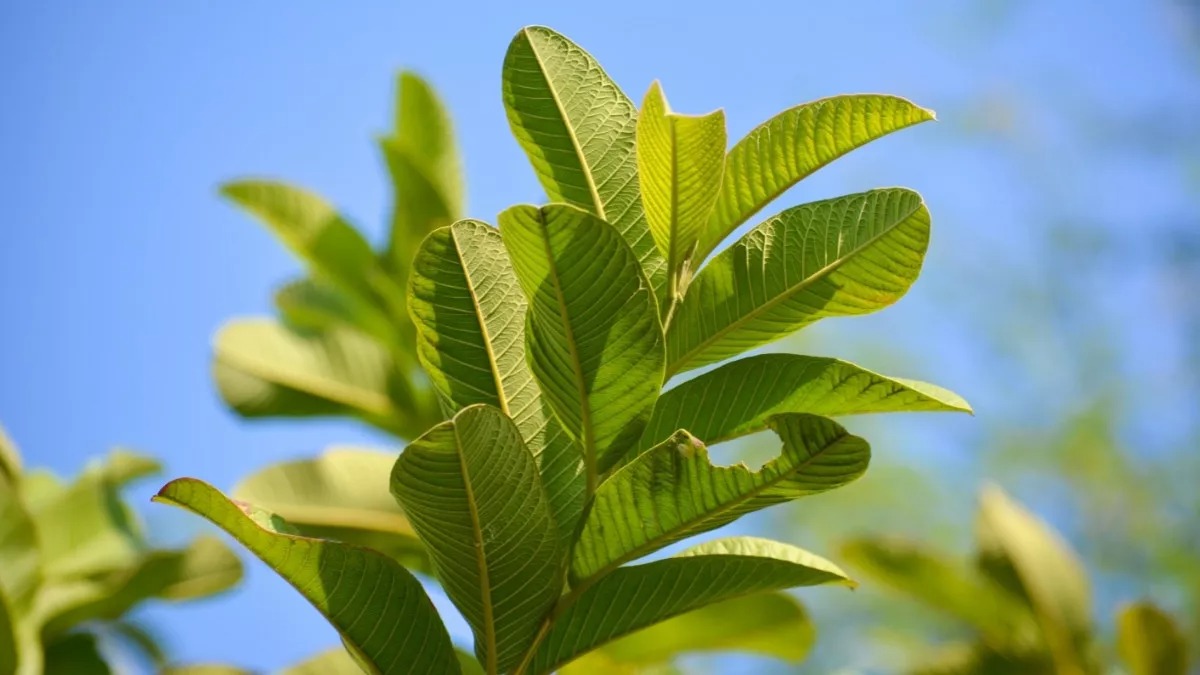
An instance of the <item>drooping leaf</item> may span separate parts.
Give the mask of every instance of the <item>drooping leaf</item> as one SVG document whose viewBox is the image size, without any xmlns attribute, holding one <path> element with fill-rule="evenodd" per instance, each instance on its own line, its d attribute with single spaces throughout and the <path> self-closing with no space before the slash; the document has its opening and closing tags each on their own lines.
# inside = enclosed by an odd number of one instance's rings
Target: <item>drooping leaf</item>
<svg viewBox="0 0 1200 675">
<path fill-rule="evenodd" d="M 1117 645 L 1119 654 L 1129 671 L 1130 675 L 1184 675 L 1187 671 L 1187 646 L 1181 630 L 1171 617 L 1150 602 L 1137 602 L 1124 606 L 1119 612 L 1117 618 Z"/>
<path fill-rule="evenodd" d="M 465 220 L 434 232 L 425 240 L 416 256 L 410 282 L 410 310 L 418 331 L 418 353 L 432 383 L 449 411 L 457 411 L 475 403 L 494 406 L 513 419 L 530 451 L 536 456 L 550 504 L 564 542 L 573 532 L 582 511 L 585 486 L 581 450 L 563 431 L 540 392 L 525 358 L 525 317 L 527 305 L 498 231 L 480 222 Z"/>
<path fill-rule="evenodd" d="M 1032 650 L 1037 640 L 1037 628 L 1030 610 L 1018 599 L 988 579 L 976 574 L 964 564 L 958 564 L 940 554 L 900 540 L 879 538 L 853 540 L 843 546 L 841 553 L 846 562 L 885 585 L 906 593 L 925 604 L 950 614 L 974 627 L 991 647 L 1008 651 Z"/>
<path fill-rule="evenodd" d="M 335 540 L 368 547 L 389 555 L 409 569 L 428 573 L 432 571 L 427 555 L 411 524 L 391 493 L 388 478 L 398 453 L 363 448 L 333 447 L 314 458 L 274 464 L 251 475 L 233 489 L 233 497 L 268 510 L 280 516 L 305 536 Z"/>
<path fill-rule="evenodd" d="M 404 307 L 401 290 L 380 268 L 370 244 L 328 203 L 316 194 L 280 182 L 264 180 L 239 180 L 221 185 L 221 193 L 261 221 L 295 254 L 309 266 L 316 275 L 349 293 L 355 293 L 368 300 L 378 298 L 385 308 Z"/>
<path fill-rule="evenodd" d="M 326 651 L 280 671 L 278 675 L 362 675 L 363 670 L 347 650 L 341 647 L 337 647 Z"/>
<path fill-rule="evenodd" d="M 892 187 L 793 207 L 769 219 L 710 261 L 694 279 L 671 324 L 667 340 L 669 375 L 728 358 L 787 335 L 824 317 L 870 313 L 894 302 L 905 293 L 919 273 L 929 238 L 930 216 L 919 195 L 909 190 Z"/>
<path fill-rule="evenodd" d="M 639 443 L 638 448 L 649 448 L 676 429 L 686 429 L 710 446 L 717 443 L 764 430 L 768 416 L 781 413 L 807 413 L 829 416 L 869 413 L 911 411 L 971 411 L 969 404 L 954 393 L 936 386 L 918 381 L 887 377 L 837 359 L 789 354 L 763 354 L 736 360 L 673 387 L 660 397 Z"/>
<path fill-rule="evenodd" d="M 683 614 L 628 635 L 606 645 L 599 651 L 614 662 L 644 666 L 666 664 L 677 656 L 706 652 L 740 652 L 769 656 L 793 662 L 802 661 L 812 648 L 816 635 L 815 628 L 803 607 L 796 599 L 784 593 L 774 592 L 743 596 L 717 603 Z"/>
<path fill-rule="evenodd" d="M 666 287 L 666 262 L 656 247 L 645 217 L 639 186 L 636 146 L 637 109 L 588 52 L 551 29 L 535 26 L 522 29 L 511 42 L 503 67 L 503 97 L 511 129 L 528 157 L 550 201 L 571 203 L 612 224 L 628 243 L 654 288 L 661 293 Z"/>
<path fill-rule="evenodd" d="M 1086 571 L 1074 552 L 1060 535 L 1031 513 L 1016 503 L 997 487 L 990 486 L 982 492 L 978 526 L 979 546 L 986 566 L 1006 568 L 1024 597 L 1029 601 L 1057 667 L 1062 672 L 1085 672 L 1091 629 L 1091 607 L 1089 583 Z"/>
<path fill-rule="evenodd" d="M 392 179 L 394 202 L 388 248 L 389 264 L 393 270 L 408 271 L 415 248 L 428 233 L 439 227 L 450 225 L 463 211 L 464 194 L 462 170 L 449 114 L 430 85 L 413 72 L 401 72 L 397 84 L 396 119 L 394 131 L 380 142 Z"/>
<path fill-rule="evenodd" d="M 206 483 L 186 478 L 169 482 L 154 499 L 190 510 L 225 530 L 291 584 L 329 620 L 347 642 L 384 675 L 418 672 L 458 673 L 458 666 L 447 631 L 417 579 L 393 560 L 370 549 L 289 534 L 286 521 L 269 512 L 246 505 L 237 505 Z"/>
<path fill-rule="evenodd" d="M 489 674 L 510 668 L 536 633 L 543 614 L 557 598 L 562 584 L 563 562 L 555 526 L 533 456 L 523 442 L 515 424 L 499 410 L 482 404 L 468 407 L 409 444 L 396 463 L 392 476 L 392 491 L 400 501 L 429 552 L 440 581 L 473 630 L 477 655 Z"/>
<path fill-rule="evenodd" d="M 300 278 L 281 287 L 275 294 L 275 304 L 285 324 L 299 330 L 318 333 L 345 327 L 355 328 L 387 345 L 398 344 L 401 339 L 399 332 L 387 315 L 376 307 L 353 294 L 347 293 L 326 282 L 311 278 Z"/>
<path fill-rule="evenodd" d="M 576 591 L 577 597 L 555 620 L 526 672 L 537 674 L 546 673 L 588 651 L 643 628 L 705 606 L 751 594 L 794 587 L 836 583 L 853 586 L 852 582 L 833 564 L 806 551 L 777 542 L 749 537 L 737 537 L 703 544 L 664 560 L 620 568 L 591 585 Z"/>
<path fill-rule="evenodd" d="M 242 573 L 241 561 L 220 541 L 211 537 L 199 537 L 182 550 L 150 550 L 130 567 L 98 575 L 83 576 L 53 582 L 44 586 L 38 596 L 35 612 L 43 624 L 42 631 L 45 635 L 58 635 L 89 620 L 116 620 L 150 597 L 179 601 L 214 595 L 230 588 L 240 580 Z"/>
<path fill-rule="evenodd" d="M 594 488 L 596 472 L 605 470 L 637 441 L 649 416 L 662 383 L 663 339 L 655 299 L 631 252 L 612 227 L 588 213 L 567 205 L 553 204 L 540 209 L 530 206 L 515 206 L 500 214 L 500 230 L 518 279 L 529 302 L 525 334 L 528 360 L 542 392 L 565 429 L 582 444 L 588 464 L 589 486 Z"/>
<path fill-rule="evenodd" d="M 414 435 L 441 417 L 435 401 L 410 387 L 405 379 L 396 372 L 396 366 L 387 352 L 375 342 L 352 330 L 331 330 L 318 335 L 300 335 L 268 320 L 254 319 L 233 321 L 224 326 L 215 339 L 214 377 L 224 400 L 240 414 L 247 417 L 283 416 L 292 417 L 354 415 L 386 430 L 405 436 Z"/>
<path fill-rule="evenodd" d="M 571 575 L 577 580 L 605 574 L 620 565 L 643 556 L 681 539 L 723 526 L 748 513 L 780 503 L 837 488 L 860 477 L 871 459 L 868 444 L 827 418 L 801 414 L 789 414 L 771 418 L 768 423 L 783 441 L 782 453 L 755 472 L 744 465 L 714 466 L 704 445 L 683 430 L 613 473 L 599 487 L 573 552 Z"/>
<path fill-rule="evenodd" d="M 875 139 L 911 125 L 934 119 L 934 113 L 895 96 L 865 94 L 836 96 L 796 106 L 777 115 L 753 130 L 730 150 L 725 162 L 725 174 L 719 198 L 709 217 L 696 256 L 698 264 L 726 237 L 788 188 L 833 160 Z"/>
<path fill-rule="evenodd" d="M 671 113 L 660 85 L 656 80 L 647 93 L 637 121 L 637 163 L 642 196 L 649 228 L 659 251 L 666 260 L 670 287 L 669 301 L 681 296 L 687 281 L 684 270 L 701 261 L 690 260 L 719 193 L 724 167 L 726 137 L 724 112 L 720 110 L 701 116 L 686 116 Z"/>
</svg>

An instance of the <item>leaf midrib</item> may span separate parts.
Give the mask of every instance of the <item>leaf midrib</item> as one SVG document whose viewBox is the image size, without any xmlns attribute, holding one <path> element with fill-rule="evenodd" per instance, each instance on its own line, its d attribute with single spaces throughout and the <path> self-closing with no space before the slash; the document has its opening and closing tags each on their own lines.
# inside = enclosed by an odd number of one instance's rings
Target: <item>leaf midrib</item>
<svg viewBox="0 0 1200 675">
<path fill-rule="evenodd" d="M 580 587 L 592 580 L 601 578 L 627 562 L 637 559 L 657 549 L 663 541 L 694 528 L 700 527 L 705 523 L 711 521 L 784 481 L 807 467 L 834 447 L 851 436 L 847 431 L 843 433 L 788 471 L 782 472 L 774 479 L 757 486 L 752 490 L 694 519 L 681 522 L 678 526 L 665 530 L 656 537 L 649 540 L 620 556 L 580 582 Z M 624 466 L 607 479 L 612 480 L 622 473 L 636 466 L 636 462 Z M 760 476 L 770 464 L 750 472 L 752 476 Z M 749 471 L 743 462 L 731 467 L 712 467 L 715 468 L 743 468 Z M 704 459 L 712 466 L 711 459 L 706 450 Z"/>
<path fill-rule="evenodd" d="M 667 379 L 677 373 L 679 368 L 721 339 L 789 299 L 797 293 L 814 284 L 842 266 L 866 249 L 904 224 L 923 207 L 923 201 L 918 199 L 914 208 L 898 218 L 890 225 L 861 244 L 850 250 L 833 262 L 815 271 L 796 284 L 780 292 L 772 298 L 721 328 L 684 354 L 674 362 L 667 366 Z"/>
<path fill-rule="evenodd" d="M 452 423 L 455 441 L 455 453 L 459 462 L 462 475 L 469 516 L 472 522 L 472 532 L 476 554 L 476 561 L 479 574 L 479 587 L 483 614 L 484 646 L 486 658 L 486 673 L 493 675 L 498 672 L 498 656 L 492 593 L 487 557 L 486 544 L 482 535 L 482 527 L 465 455 L 465 448 L 457 424 Z"/>
<path fill-rule="evenodd" d="M 466 261 L 467 259 L 459 245 L 458 238 L 452 226 L 450 233 L 457 254 L 461 262 L 468 292 L 471 298 L 472 306 L 479 324 L 482 337 L 489 364 L 489 368 L 495 385 L 498 402 L 498 407 L 505 416 L 510 416 L 508 397 L 506 395 L 496 356 L 492 346 L 490 335 L 471 273 Z"/>
<path fill-rule="evenodd" d="M 573 127 L 572 122 L 546 69 L 541 56 L 535 44 L 534 34 L 526 27 L 523 31 L 530 50 L 534 57 L 551 98 L 562 119 L 564 128 L 575 152 L 580 165 L 581 173 L 584 177 L 593 202 L 594 214 L 602 220 L 607 221 L 604 205 L 599 194 L 597 185 L 589 163 Z"/>
</svg>

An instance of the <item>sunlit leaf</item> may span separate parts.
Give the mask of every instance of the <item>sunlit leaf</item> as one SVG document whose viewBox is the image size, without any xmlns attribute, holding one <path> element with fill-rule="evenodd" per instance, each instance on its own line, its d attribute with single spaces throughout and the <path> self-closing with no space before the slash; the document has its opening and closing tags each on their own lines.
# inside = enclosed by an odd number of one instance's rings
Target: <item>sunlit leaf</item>
<svg viewBox="0 0 1200 675">
<path fill-rule="evenodd" d="M 666 261 L 657 250 L 646 220 L 640 193 L 636 152 L 636 108 L 590 54 L 562 35 L 550 29 L 536 26 L 522 29 L 511 42 L 503 65 L 503 98 L 511 129 L 529 158 L 550 201 L 571 203 L 612 224 L 628 243 L 655 289 L 664 291 L 666 278 Z"/>
<path fill-rule="evenodd" d="M 604 646 L 600 652 L 615 662 L 642 666 L 664 664 L 681 655 L 708 652 L 741 652 L 773 657 L 793 662 L 802 661 L 812 648 L 816 635 L 815 628 L 801 604 L 789 595 L 776 592 L 738 597 L 692 611 L 633 633 Z"/>
<path fill-rule="evenodd" d="M 738 537 L 711 542 L 689 549 L 672 558 L 618 569 L 591 585 L 572 590 L 574 601 L 558 616 L 532 660 L 528 673 L 546 673 L 585 652 L 640 629 L 704 606 L 759 592 L 832 583 L 854 585 L 835 565 L 804 550 L 773 541 L 748 537 Z"/>
<path fill-rule="evenodd" d="M 0 561 L 0 590 L 8 599 L 11 608 L 16 611 L 28 605 L 41 579 L 41 556 L 39 551 L 36 528 L 19 487 L 15 480 L 0 475 Z"/>
<path fill-rule="evenodd" d="M 1172 618 L 1149 602 L 1138 602 L 1124 606 L 1117 616 L 1117 646 L 1121 659 L 1129 670 L 1130 675 L 1183 675 L 1187 672 L 1188 650 L 1182 631 Z"/>
<path fill-rule="evenodd" d="M 811 415 L 792 414 L 774 417 L 768 422 L 784 442 L 780 455 L 755 472 L 744 465 L 714 466 L 704 445 L 683 430 L 613 473 L 600 485 L 573 552 L 571 572 L 574 579 L 588 579 L 682 539 L 726 525 L 746 514 L 776 504 L 837 488 L 858 478 L 865 471 L 870 459 L 869 445 L 831 420 Z"/>
<path fill-rule="evenodd" d="M 331 539 L 369 547 L 391 556 L 410 569 L 428 573 L 432 571 L 426 553 L 412 526 L 390 491 L 388 477 L 399 452 L 335 446 L 314 458 L 273 464 L 249 476 L 233 489 L 233 497 L 260 507 L 279 515 L 304 536 Z"/>
<path fill-rule="evenodd" d="M 418 353 L 432 383 L 448 409 L 455 412 L 473 404 L 490 404 L 512 417 L 531 452 L 536 456 L 554 517 L 565 542 L 573 532 L 582 511 L 585 486 L 581 450 L 564 432 L 542 397 L 525 357 L 525 317 L 527 305 L 498 231 L 480 222 L 465 220 L 427 236 L 415 258 L 410 283 L 410 310 L 418 331 Z"/>
<path fill-rule="evenodd" d="M 656 80 L 647 93 L 637 121 L 637 163 L 643 202 L 650 231 L 661 254 L 666 259 L 671 290 L 669 300 L 682 295 L 681 275 L 687 265 L 701 262 L 690 260 L 719 193 L 724 165 L 726 142 L 725 119 L 723 110 L 700 116 L 687 116 L 671 113 L 660 85 Z"/>
<path fill-rule="evenodd" d="M 392 491 L 396 495 L 428 549 L 440 581 L 473 630 L 476 654 L 488 672 L 507 669 L 514 664 L 537 631 L 542 616 L 558 596 L 562 583 L 563 560 L 555 527 L 534 459 L 513 422 L 496 408 L 475 404 L 410 443 L 396 463 L 392 476 Z"/>
<path fill-rule="evenodd" d="M 417 579 L 390 558 L 369 549 L 290 534 L 286 522 L 272 513 L 246 505 L 237 505 L 210 486 L 196 479 L 173 480 L 158 493 L 154 500 L 179 506 L 202 516 L 226 531 L 296 588 L 333 624 L 343 638 L 385 675 L 419 672 L 458 673 L 459 668 L 447 631 Z"/>
<path fill-rule="evenodd" d="M 720 196 L 708 219 L 696 256 L 697 264 L 737 228 L 791 186 L 833 160 L 875 139 L 911 125 L 934 119 L 934 113 L 895 96 L 865 94 L 836 96 L 796 106 L 775 116 L 752 131 L 732 148 L 727 156 Z"/>
<path fill-rule="evenodd" d="M 527 357 L 541 390 L 565 429 L 582 444 L 588 464 L 589 485 L 594 486 L 595 472 L 605 470 L 637 441 L 649 416 L 662 383 L 663 339 L 655 299 L 631 252 L 612 227 L 584 211 L 565 205 L 550 205 L 540 209 L 530 206 L 515 206 L 500 214 L 500 229 L 518 279 L 529 302 L 526 336 Z"/>
<path fill-rule="evenodd" d="M 92 465 L 73 482 L 31 509 L 41 553 L 43 574 L 48 578 L 97 575 L 127 569 L 136 564 L 141 555 L 142 545 L 140 527 L 131 511 L 121 501 L 116 482 L 111 479 L 101 465 Z"/>
<path fill-rule="evenodd" d="M 281 287 L 275 294 L 275 304 L 285 324 L 293 328 L 311 332 L 323 332 L 344 327 L 353 327 L 387 345 L 396 344 L 401 338 L 398 330 L 387 315 L 371 304 L 354 295 L 340 290 L 331 284 L 310 278 L 300 278 Z"/>
<path fill-rule="evenodd" d="M 363 670 L 345 648 L 337 647 L 323 652 L 304 661 L 279 671 L 278 675 L 362 675 Z"/>
<path fill-rule="evenodd" d="M 685 429 L 709 445 L 764 430 L 768 416 L 784 412 L 807 413 L 829 416 L 869 413 L 911 411 L 972 411 L 968 403 L 952 392 L 927 383 L 883 376 L 842 360 L 789 354 L 763 354 L 733 361 L 670 389 L 660 397 L 638 447 L 649 448 L 675 430 Z"/>
<path fill-rule="evenodd" d="M 909 190 L 892 187 L 793 207 L 765 221 L 708 263 L 693 280 L 671 323 L 667 339 L 668 375 L 722 360 L 781 338 L 824 317 L 864 314 L 889 306 L 905 293 L 918 276 L 929 239 L 930 216 L 919 195 Z"/>
</svg>

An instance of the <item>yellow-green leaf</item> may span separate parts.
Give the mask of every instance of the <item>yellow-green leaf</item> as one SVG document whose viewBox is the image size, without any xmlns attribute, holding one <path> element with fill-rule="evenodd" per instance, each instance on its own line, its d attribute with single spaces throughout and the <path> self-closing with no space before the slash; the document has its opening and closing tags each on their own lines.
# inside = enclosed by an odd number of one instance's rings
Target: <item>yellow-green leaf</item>
<svg viewBox="0 0 1200 675">
<path fill-rule="evenodd" d="M 1117 646 L 1121 659 L 1129 669 L 1130 675 L 1183 675 L 1187 672 L 1188 650 L 1182 631 L 1172 618 L 1153 604 L 1144 601 L 1129 604 L 1121 608 L 1117 618 Z"/>
</svg>

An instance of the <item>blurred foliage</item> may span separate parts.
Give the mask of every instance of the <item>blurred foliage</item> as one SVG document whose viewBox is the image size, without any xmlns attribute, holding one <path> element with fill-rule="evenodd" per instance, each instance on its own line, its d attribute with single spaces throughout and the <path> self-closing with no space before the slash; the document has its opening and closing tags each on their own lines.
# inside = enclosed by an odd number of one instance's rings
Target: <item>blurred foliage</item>
<svg viewBox="0 0 1200 675">
<path fill-rule="evenodd" d="M 848 542 L 841 551 L 845 561 L 868 578 L 908 595 L 961 624 L 973 640 L 929 647 L 917 655 L 908 672 L 923 674 L 1001 675 L 1078 674 L 1109 672 L 1103 664 L 1114 664 L 1118 653 L 1127 671 L 1134 674 L 1185 675 L 1187 648 L 1179 628 L 1169 616 L 1147 601 L 1124 607 L 1116 621 L 1118 649 L 1102 645 L 1093 631 L 1090 580 L 1078 557 L 1058 533 L 993 486 L 983 491 L 977 523 L 977 547 L 972 564 L 932 547 L 895 537 L 865 538 Z"/>
<path fill-rule="evenodd" d="M 155 460 L 126 450 L 114 450 L 104 459 L 90 464 L 69 483 L 46 471 L 24 469 L 17 449 L 0 428 L 0 673 L 23 675 L 101 675 L 119 670 L 116 663 L 131 659 L 161 666 L 170 656 L 158 636 L 131 615 L 140 604 L 157 599 L 177 602 L 203 598 L 226 590 L 241 580 L 241 562 L 221 541 L 209 536 L 198 537 L 181 550 L 152 548 L 135 513 L 121 497 L 121 489 L 132 482 L 160 472 Z"/>
</svg>

